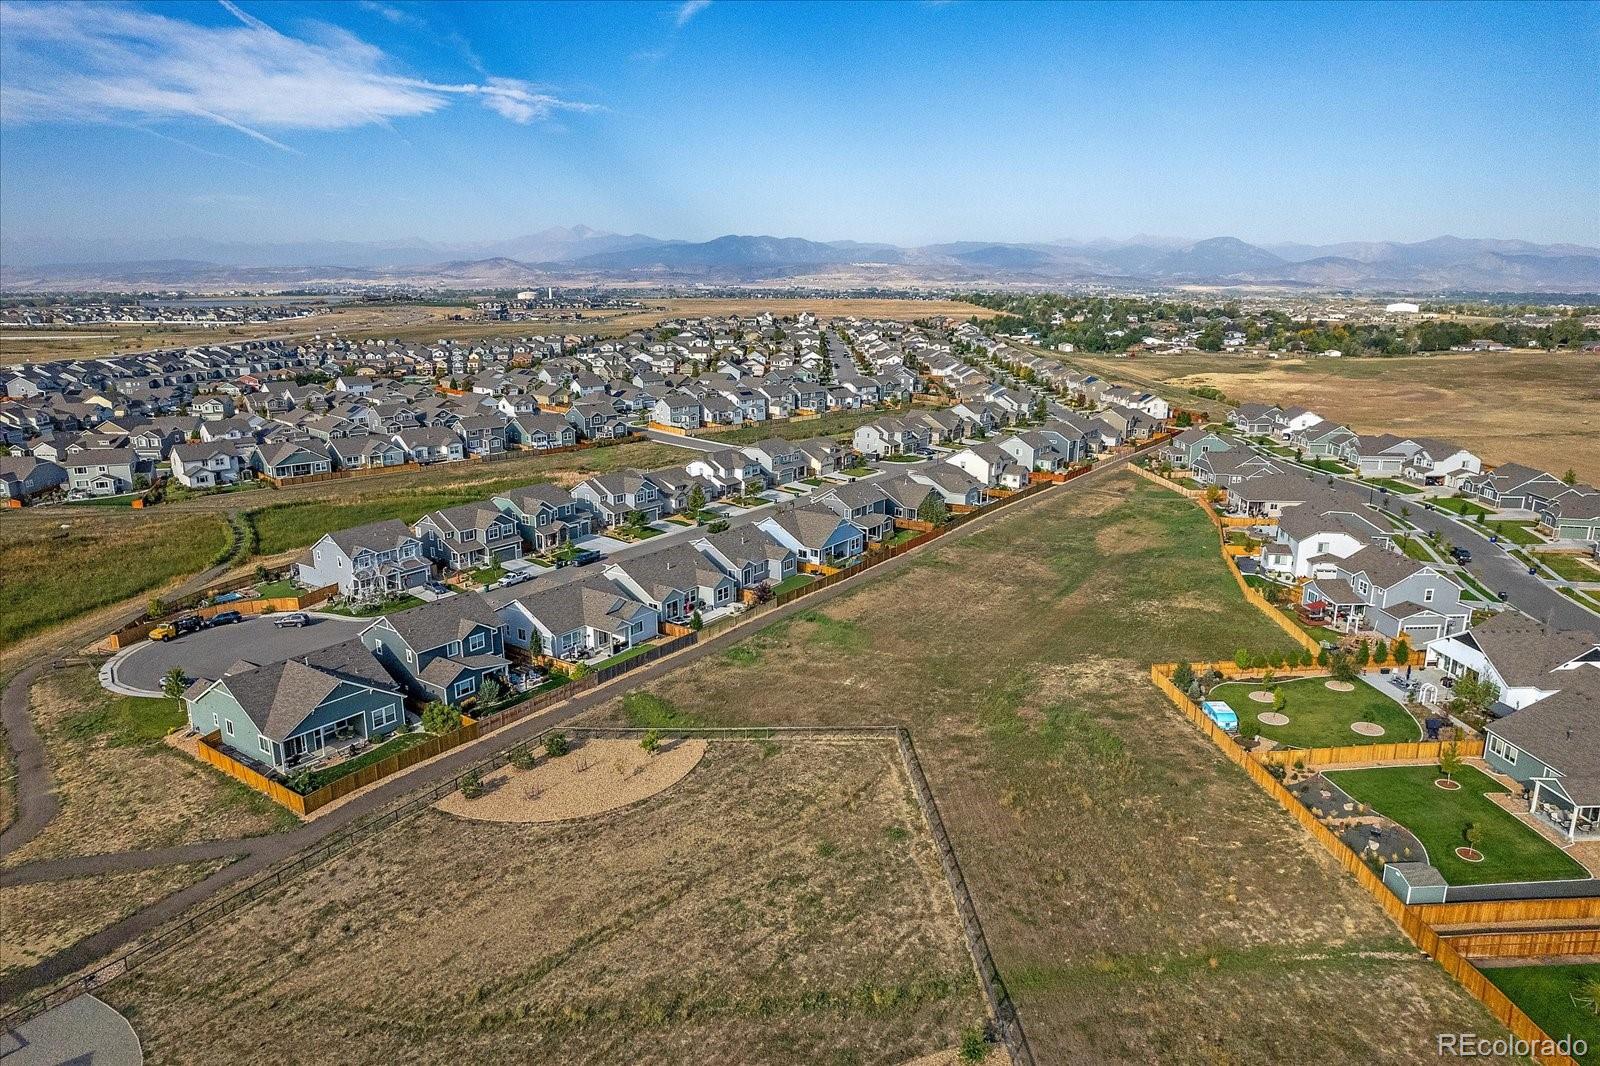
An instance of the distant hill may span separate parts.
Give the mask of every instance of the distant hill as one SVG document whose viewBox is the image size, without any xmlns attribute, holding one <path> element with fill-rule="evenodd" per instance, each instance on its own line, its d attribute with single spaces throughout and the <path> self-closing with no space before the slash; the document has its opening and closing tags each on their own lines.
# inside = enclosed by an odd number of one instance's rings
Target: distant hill
<svg viewBox="0 0 1600 1066">
<path fill-rule="evenodd" d="M 1143 236 L 1124 241 L 958 242 L 911 247 L 848 240 L 827 242 L 763 235 L 729 235 L 699 242 L 624 235 L 573 225 L 493 242 L 441 245 L 420 241 L 251 244 L 200 240 L 84 242 L 6 239 L 0 265 L 0 285 L 10 290 L 135 286 L 152 287 L 299 284 L 415 284 L 458 287 L 689 281 L 727 284 L 825 279 L 829 285 L 926 284 L 969 286 L 1110 281 L 1129 283 L 1197 283 L 1395 291 L 1600 292 L 1600 249 L 1574 244 L 1540 245 L 1524 241 L 1443 237 L 1416 243 L 1380 242 L 1259 246 L 1226 235 L 1197 241 Z"/>
</svg>

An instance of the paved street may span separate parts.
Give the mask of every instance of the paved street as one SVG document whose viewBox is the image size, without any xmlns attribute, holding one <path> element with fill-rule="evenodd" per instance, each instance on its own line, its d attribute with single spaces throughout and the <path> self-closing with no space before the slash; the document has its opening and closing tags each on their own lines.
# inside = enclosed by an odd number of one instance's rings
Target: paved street
<svg viewBox="0 0 1600 1066">
<path fill-rule="evenodd" d="M 276 628 L 268 617 L 256 618 L 191 634 L 168 642 L 144 641 L 109 664 L 117 684 L 131 693 L 160 696 L 163 676 L 173 667 L 181 667 L 188 678 L 219 678 L 228 667 L 242 658 L 262 666 L 319 650 L 355 636 L 372 619 L 350 619 L 314 614 L 310 626 Z"/>
</svg>

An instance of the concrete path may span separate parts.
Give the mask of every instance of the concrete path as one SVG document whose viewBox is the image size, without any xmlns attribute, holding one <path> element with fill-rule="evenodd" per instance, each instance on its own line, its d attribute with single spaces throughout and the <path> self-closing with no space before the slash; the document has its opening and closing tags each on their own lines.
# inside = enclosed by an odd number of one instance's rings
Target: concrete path
<svg viewBox="0 0 1600 1066">
<path fill-rule="evenodd" d="M 150 858 L 159 858 L 157 865 L 236 853 L 241 858 L 200 881 L 0 982 L 0 1001 L 8 1001 L 61 980 L 154 931 L 220 891 L 237 886 L 421 790 L 448 780 L 486 757 L 573 718 L 708 655 L 716 655 L 749 636 L 753 628 L 737 626 L 699 642 L 684 651 L 625 673 L 611 682 L 456 749 L 357 795 L 292 831 L 252 838 L 163 850 L 158 857 L 139 852 L 73 857 L 42 863 L 39 880 L 55 880 L 148 868 Z M 1088 474 L 970 522 L 934 542 L 936 546 L 964 540 L 986 529 L 994 520 L 1033 509 L 1088 484 L 1101 482 L 1127 464 L 1131 455 L 1122 455 L 1105 461 Z M 767 626 L 860 587 L 861 581 L 845 581 L 795 600 L 760 617 L 760 626 Z M 920 549 L 882 563 L 863 576 L 866 581 L 903 570 L 917 561 Z M 25 883 L 33 864 L 7 871 L 0 883 Z"/>
<path fill-rule="evenodd" d="M 94 996 L 84 994 L 26 1022 L 13 1031 L 0 1035 L 0 1060 L 7 1066 L 141 1066 L 144 1058 L 139 1039 L 130 1023 L 118 1012 Z"/>
</svg>

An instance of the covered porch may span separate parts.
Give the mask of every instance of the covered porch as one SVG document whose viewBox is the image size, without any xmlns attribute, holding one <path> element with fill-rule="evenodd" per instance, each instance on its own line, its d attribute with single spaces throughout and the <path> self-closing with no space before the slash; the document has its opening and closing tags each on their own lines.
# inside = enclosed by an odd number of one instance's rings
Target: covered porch
<svg viewBox="0 0 1600 1066">
<path fill-rule="evenodd" d="M 343 757 L 365 747 L 367 740 L 366 717 L 364 712 L 359 712 L 334 722 L 324 724 L 286 738 L 281 745 L 281 765 L 286 770 L 305 768 Z"/>
<path fill-rule="evenodd" d="M 1600 841 L 1600 798 L 1592 803 L 1579 802 L 1563 786 L 1562 780 L 1557 778 L 1536 778 L 1531 781 L 1529 789 L 1529 814 L 1537 821 L 1553 829 L 1568 842 Z"/>
</svg>

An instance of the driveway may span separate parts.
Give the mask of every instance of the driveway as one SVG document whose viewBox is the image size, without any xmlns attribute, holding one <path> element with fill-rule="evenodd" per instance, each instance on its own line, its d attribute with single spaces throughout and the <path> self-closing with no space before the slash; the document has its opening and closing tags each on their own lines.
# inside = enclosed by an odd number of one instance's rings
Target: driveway
<svg viewBox="0 0 1600 1066">
<path fill-rule="evenodd" d="M 715 452 L 739 446 L 704 438 L 647 429 L 642 435 L 648 440 L 672 445 L 696 452 Z"/>
<path fill-rule="evenodd" d="M 242 658 L 263 665 L 320 650 L 355 636 L 372 619 L 349 619 L 326 615 L 313 615 L 310 626 L 277 628 L 265 617 L 205 630 L 166 642 L 145 641 L 112 661 L 107 667 L 117 688 L 132 694 L 160 696 L 163 676 L 173 667 L 180 667 L 188 678 L 219 678 L 228 667 Z"/>
</svg>

